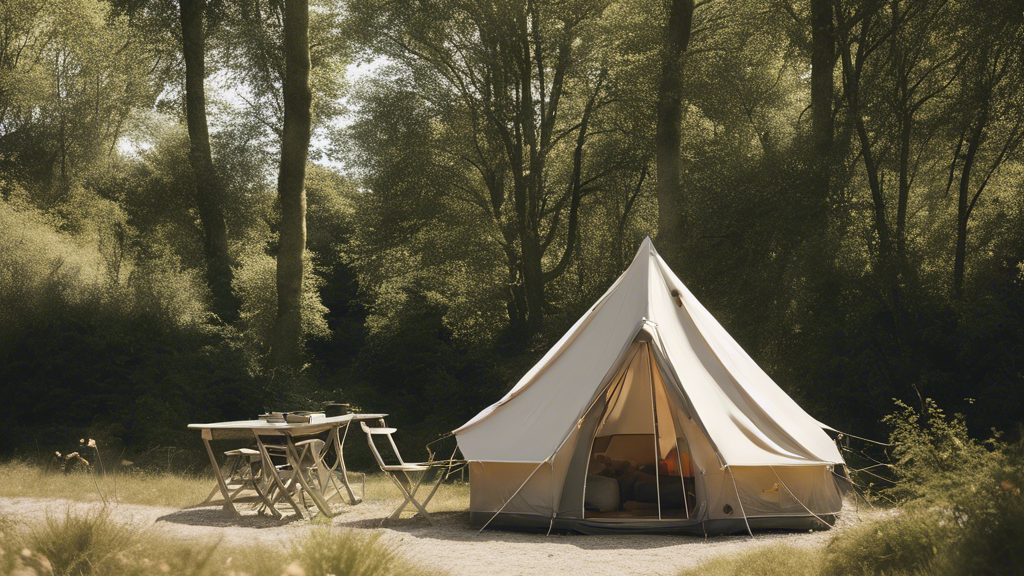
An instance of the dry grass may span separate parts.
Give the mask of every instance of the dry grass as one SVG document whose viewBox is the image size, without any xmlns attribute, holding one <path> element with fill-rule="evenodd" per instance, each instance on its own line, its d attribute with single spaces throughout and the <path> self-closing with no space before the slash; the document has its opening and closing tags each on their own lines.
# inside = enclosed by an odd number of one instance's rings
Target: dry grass
<svg viewBox="0 0 1024 576">
<path fill-rule="evenodd" d="M 212 473 L 205 475 L 187 475 L 168 473 L 119 472 L 102 477 L 83 472 L 74 472 L 67 474 L 46 471 L 40 467 L 18 461 L 0 464 L 0 497 L 61 498 L 78 501 L 100 501 L 104 498 L 111 502 L 182 508 L 200 503 L 216 485 Z M 431 511 L 466 511 L 469 505 L 469 484 L 462 482 L 454 482 L 440 486 L 427 509 Z M 366 502 L 398 505 L 403 499 L 398 487 L 381 473 L 366 475 Z M 361 483 L 358 475 L 351 474 L 350 479 L 356 495 L 360 495 Z M 421 492 L 418 496 L 422 498 L 426 494 Z"/>
<path fill-rule="evenodd" d="M 83 514 L 68 510 L 62 517 L 49 517 L 40 524 L 25 526 L 4 522 L 0 523 L 0 574 L 31 574 L 42 576 L 126 575 L 145 576 L 171 574 L 197 576 L 364 576 L 427 576 L 439 573 L 418 567 L 401 558 L 395 548 L 379 541 L 379 535 L 320 527 L 282 549 L 256 546 L 230 547 L 174 540 L 112 521 L 107 509 Z"/>
<path fill-rule="evenodd" d="M 427 508 L 429 512 L 440 511 L 465 511 L 469 509 L 469 482 L 457 482 L 441 484 Z M 366 501 L 373 503 L 384 503 L 390 505 L 396 505 L 402 502 L 404 498 L 395 484 L 381 473 L 367 474 L 366 481 Z M 359 482 L 355 477 L 350 479 L 356 489 L 356 495 L 359 496 Z M 418 499 L 424 498 L 428 492 L 423 492 L 427 488 L 422 488 L 417 494 Z"/>
<path fill-rule="evenodd" d="M 789 546 L 765 546 L 737 556 L 725 556 L 708 561 L 695 568 L 680 572 L 677 576 L 702 576 L 706 575 L 727 576 L 818 576 L 822 562 L 822 554 L 820 550 L 810 550 Z"/>
<path fill-rule="evenodd" d="M 77 501 L 106 501 L 170 507 L 185 507 L 202 501 L 214 485 L 213 477 L 161 473 L 129 472 L 122 471 L 101 476 L 80 471 L 65 474 L 18 461 L 0 464 L 0 496 L 10 497 L 61 498 Z"/>
</svg>

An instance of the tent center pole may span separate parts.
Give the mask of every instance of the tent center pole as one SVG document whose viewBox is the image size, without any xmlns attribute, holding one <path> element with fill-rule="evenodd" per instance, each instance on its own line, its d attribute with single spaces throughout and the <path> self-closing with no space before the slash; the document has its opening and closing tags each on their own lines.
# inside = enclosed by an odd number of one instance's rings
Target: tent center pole
<svg viewBox="0 0 1024 576">
<path fill-rule="evenodd" d="M 653 356 L 649 344 L 645 344 L 647 354 L 646 359 L 648 364 L 648 368 L 652 405 L 652 417 L 654 428 L 654 449 L 655 458 L 654 462 L 656 483 L 657 499 L 658 519 L 662 521 L 660 482 L 660 439 L 657 410 L 656 405 L 657 404 L 652 362 Z M 685 499 L 685 489 L 684 491 L 684 501 Z"/>
</svg>

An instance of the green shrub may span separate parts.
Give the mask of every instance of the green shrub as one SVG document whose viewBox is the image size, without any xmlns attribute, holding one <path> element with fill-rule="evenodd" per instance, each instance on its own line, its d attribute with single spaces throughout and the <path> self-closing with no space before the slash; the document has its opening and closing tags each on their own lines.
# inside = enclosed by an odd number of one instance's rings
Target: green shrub
<svg viewBox="0 0 1024 576">
<path fill-rule="evenodd" d="M 889 439 L 893 447 L 891 455 L 898 482 L 884 492 L 899 503 L 917 502 L 945 507 L 959 508 L 964 492 L 991 481 L 994 469 L 1002 458 L 1001 446 L 996 438 L 981 442 L 971 437 L 964 416 L 958 413 L 949 418 L 931 398 L 924 400 L 924 414 L 899 401 L 895 401 L 899 410 L 882 420 L 893 428 Z"/>
<path fill-rule="evenodd" d="M 129 260 L 118 242 L 116 213 L 105 226 L 73 234 L 64 231 L 61 219 L 43 213 L 16 199 L 0 203 L 0 347 L 5 401 L 18 407 L 9 420 L 11 439 L 0 451 L 33 449 L 37 454 L 63 449 L 81 437 L 95 437 L 111 451 L 130 444 L 134 459 L 149 447 L 173 445 L 194 448 L 202 462 L 196 435 L 185 428 L 186 423 L 252 417 L 262 409 L 266 395 L 254 355 L 237 330 L 209 322 L 207 291 L 198 272 L 184 268 L 178 257 L 168 251 L 150 254 L 148 258 Z"/>
<path fill-rule="evenodd" d="M 957 544 L 952 573 L 986 575 L 1024 574 L 1024 552 L 1021 545 L 1024 540 L 1024 453 L 1024 444 L 1019 442 L 1013 445 L 1005 446 L 993 455 L 994 464 L 987 470 L 988 474 L 980 483 L 963 486 L 955 499 L 958 527 L 961 533 Z"/>
<path fill-rule="evenodd" d="M 894 429 L 890 437 L 896 484 L 884 492 L 902 505 L 902 510 L 891 519 L 853 528 L 841 534 L 829 545 L 827 565 L 843 571 L 826 572 L 830 574 L 886 574 L 899 571 L 957 575 L 962 574 L 996 575 L 1024 572 L 1024 555 L 1019 544 L 1024 540 L 1024 496 L 1020 493 L 1024 482 L 1024 444 L 1007 444 L 999 439 L 999 433 L 984 442 L 970 437 L 964 417 L 958 413 L 949 418 L 931 399 L 924 399 L 925 415 L 898 401 L 899 411 L 884 419 Z"/>
<path fill-rule="evenodd" d="M 874 521 L 848 528 L 839 534 L 826 546 L 821 576 L 879 576 L 893 574 L 931 573 L 936 565 L 948 561 L 948 547 L 956 538 L 955 529 L 949 522 L 949 514 L 934 510 L 917 509 L 902 511 L 887 519 Z"/>
</svg>

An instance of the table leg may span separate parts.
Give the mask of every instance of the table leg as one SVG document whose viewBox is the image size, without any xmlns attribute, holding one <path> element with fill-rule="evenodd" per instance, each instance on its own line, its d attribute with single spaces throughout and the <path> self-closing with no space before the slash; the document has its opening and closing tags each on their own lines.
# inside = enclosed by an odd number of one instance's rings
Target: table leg
<svg viewBox="0 0 1024 576">
<path fill-rule="evenodd" d="M 224 498 L 223 508 L 236 516 L 241 516 L 233 505 L 232 498 L 222 474 L 214 453 L 210 444 L 210 438 L 208 436 L 212 437 L 212 433 L 208 430 L 203 429 L 203 441 L 210 459 L 213 470 L 218 483 L 219 488 Z"/>
<path fill-rule="evenodd" d="M 254 432 L 256 439 L 257 445 L 260 451 L 264 464 L 273 484 L 280 490 L 281 494 L 301 518 L 308 519 L 308 513 L 304 508 L 298 505 L 281 479 L 266 448 L 259 435 Z M 294 450 L 294 447 L 289 440 L 290 450 Z M 271 502 L 270 509 L 276 510 Z"/>
<path fill-rule="evenodd" d="M 323 487 L 330 485 L 334 490 L 330 494 L 328 489 L 322 487 L 323 496 L 326 503 L 330 503 L 336 494 L 340 498 L 344 498 L 341 492 L 341 487 L 336 476 L 336 471 L 340 468 L 337 456 L 337 427 L 332 427 L 328 434 L 322 451 L 319 455 L 319 459 L 317 465 L 320 470 L 319 478 Z M 327 454 L 331 448 L 335 450 L 336 456 L 335 461 L 328 466 L 327 463 Z"/>
<path fill-rule="evenodd" d="M 347 438 L 347 433 L 349 428 L 350 422 L 345 424 L 345 431 L 343 437 L 339 440 L 337 427 L 333 431 L 333 439 L 335 443 L 335 447 L 337 459 L 337 463 L 341 470 L 343 483 L 348 494 L 351 504 L 354 505 L 358 503 L 355 497 L 347 476 L 347 469 L 345 465 L 343 454 L 343 447 L 345 438 Z M 361 496 L 365 497 L 365 493 Z"/>
</svg>

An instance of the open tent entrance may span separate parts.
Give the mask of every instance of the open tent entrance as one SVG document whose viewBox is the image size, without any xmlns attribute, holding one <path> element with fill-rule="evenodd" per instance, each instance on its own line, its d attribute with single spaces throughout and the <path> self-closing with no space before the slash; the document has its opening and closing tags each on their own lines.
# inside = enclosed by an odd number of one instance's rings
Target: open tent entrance
<svg viewBox="0 0 1024 576">
<path fill-rule="evenodd" d="M 611 518 L 680 519 L 694 518 L 697 507 L 696 489 L 690 448 L 680 423 L 686 416 L 678 395 L 668 390 L 646 333 L 642 331 L 626 355 L 625 360 L 585 417 L 583 429 L 594 429 L 592 438 L 581 438 L 579 449 L 589 445 L 584 488 L 583 519 Z"/>
</svg>

